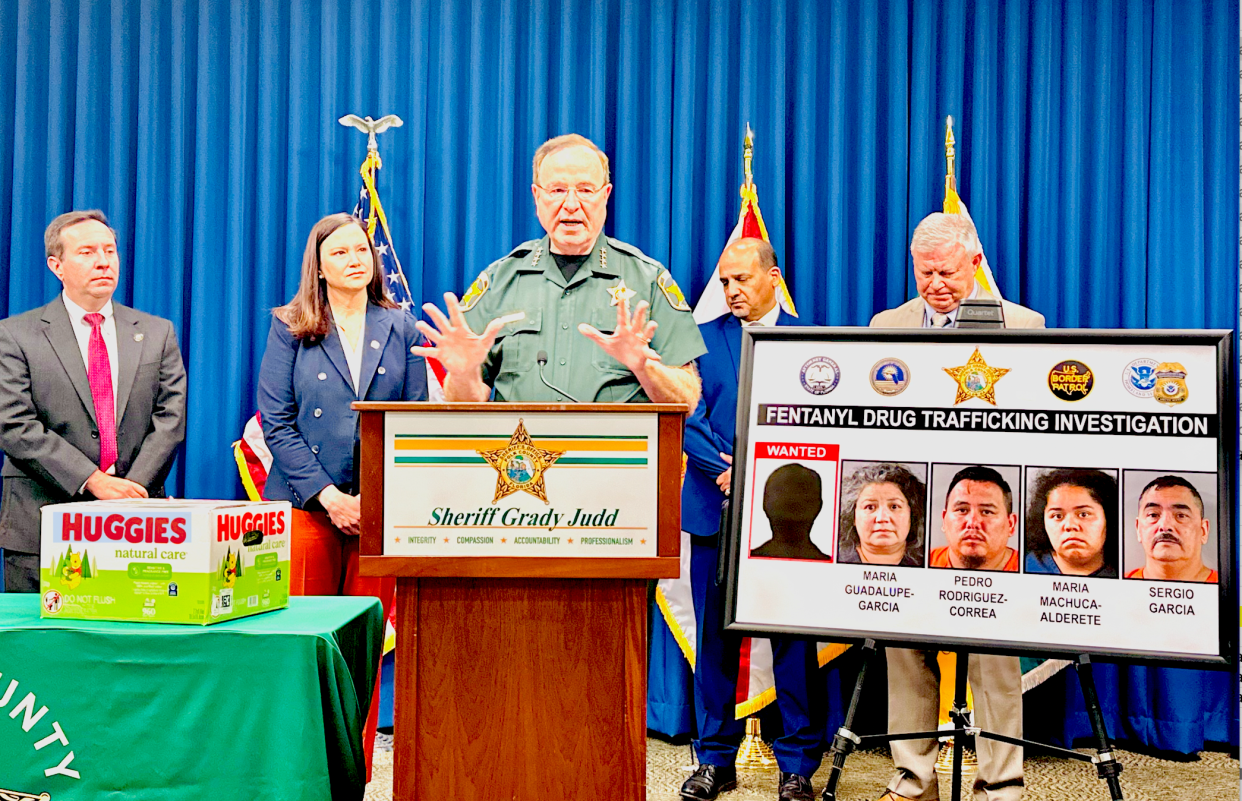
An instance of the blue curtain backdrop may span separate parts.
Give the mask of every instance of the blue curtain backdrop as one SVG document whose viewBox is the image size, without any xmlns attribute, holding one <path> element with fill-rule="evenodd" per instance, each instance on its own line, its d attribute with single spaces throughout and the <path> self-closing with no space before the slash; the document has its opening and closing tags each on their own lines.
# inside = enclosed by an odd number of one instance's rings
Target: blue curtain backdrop
<svg viewBox="0 0 1242 801">
<path fill-rule="evenodd" d="M 573 130 L 595 139 L 613 159 L 615 187 L 607 230 L 667 264 L 692 299 L 701 291 L 737 214 L 741 131 L 748 120 L 757 134 L 755 169 L 764 217 L 805 321 L 853 326 L 915 294 L 905 246 L 914 224 L 941 203 L 944 115 L 957 119 L 960 183 L 1005 296 L 1045 313 L 1050 326 L 1233 328 L 1238 294 L 1237 1 L 1125 0 L 1110 3 L 980 0 L 334 0 L 253 3 L 237 0 L 0 0 L 0 288 L 0 315 L 18 313 L 49 301 L 59 284 L 44 265 L 41 234 L 51 217 L 70 208 L 103 207 L 119 232 L 123 263 L 120 300 L 175 321 L 189 371 L 189 435 L 169 490 L 192 497 L 236 497 L 241 491 L 228 450 L 250 413 L 270 309 L 292 297 L 306 234 L 319 216 L 353 207 L 366 143 L 335 120 L 345 113 L 401 115 L 406 125 L 381 136 L 381 191 L 414 296 L 434 300 L 445 290 L 461 291 L 480 270 L 520 241 L 540 234 L 529 194 L 530 155 L 549 136 Z"/>
</svg>

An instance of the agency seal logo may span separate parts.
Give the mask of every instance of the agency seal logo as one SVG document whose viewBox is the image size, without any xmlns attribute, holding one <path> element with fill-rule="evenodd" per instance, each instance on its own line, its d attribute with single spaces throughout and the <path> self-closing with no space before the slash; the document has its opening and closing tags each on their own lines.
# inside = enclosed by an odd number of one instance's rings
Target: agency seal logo
<svg viewBox="0 0 1242 801">
<path fill-rule="evenodd" d="M 1123 368 L 1122 383 L 1127 392 L 1137 397 L 1146 398 L 1152 397 L 1156 382 L 1155 371 L 1158 363 L 1154 359 L 1140 358 L 1132 361 Z"/>
<path fill-rule="evenodd" d="M 1084 363 L 1073 360 L 1065 360 L 1054 365 L 1048 376 L 1048 386 L 1053 395 L 1064 401 L 1077 401 L 1089 395 L 1094 385 L 1094 378 L 1093 371 Z"/>
<path fill-rule="evenodd" d="M 801 369 L 800 376 L 802 385 L 806 391 L 814 395 L 824 395 L 833 391 L 839 383 L 840 377 L 840 369 L 836 362 L 827 357 L 815 357 L 805 362 Z"/>
<path fill-rule="evenodd" d="M 901 393 L 909 385 L 910 373 L 908 366 L 899 359 L 885 359 L 876 363 L 872 368 L 870 374 L 870 382 L 873 389 L 878 393 L 885 396 L 894 396 Z"/>
<path fill-rule="evenodd" d="M 965 365 L 951 368 L 942 368 L 957 384 L 957 391 L 954 402 L 954 406 L 972 398 L 978 398 L 996 406 L 995 384 L 1011 370 L 1004 368 L 989 367 L 977 347 Z"/>
<path fill-rule="evenodd" d="M 1175 363 L 1161 363 L 1155 367 L 1155 385 L 1153 394 L 1157 401 L 1169 405 L 1177 405 L 1188 399 L 1188 389 L 1185 381 L 1187 372 L 1183 365 Z"/>
<path fill-rule="evenodd" d="M 496 470 L 498 477 L 493 504 L 511 494 L 523 491 L 549 504 L 544 483 L 544 473 L 563 455 L 565 451 L 548 451 L 534 446 L 521 418 L 508 445 L 500 449 L 475 451 L 481 456 Z"/>
</svg>

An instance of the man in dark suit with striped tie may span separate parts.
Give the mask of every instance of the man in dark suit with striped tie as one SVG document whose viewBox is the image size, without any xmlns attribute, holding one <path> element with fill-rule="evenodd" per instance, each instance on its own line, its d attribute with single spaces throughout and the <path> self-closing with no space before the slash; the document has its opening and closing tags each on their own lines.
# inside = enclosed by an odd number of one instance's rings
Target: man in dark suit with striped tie
<svg viewBox="0 0 1242 801">
<path fill-rule="evenodd" d="M 0 322 L 0 447 L 6 454 L 0 503 L 0 548 L 3 552 L 4 587 L 9 592 L 36 592 L 39 588 L 40 510 L 46 504 L 78 500 L 158 497 L 185 433 L 185 370 L 171 322 L 112 302 L 119 276 L 119 259 L 115 234 L 101 211 L 71 211 L 54 219 L 44 233 L 48 267 L 63 283 L 63 293 L 46 305 Z"/>
</svg>

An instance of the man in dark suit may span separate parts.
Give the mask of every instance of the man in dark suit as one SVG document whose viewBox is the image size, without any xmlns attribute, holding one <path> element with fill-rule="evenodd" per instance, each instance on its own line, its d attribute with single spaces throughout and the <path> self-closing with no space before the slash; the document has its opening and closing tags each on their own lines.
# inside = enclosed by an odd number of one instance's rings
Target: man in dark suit
<svg viewBox="0 0 1242 801">
<path fill-rule="evenodd" d="M 691 578 L 698 632 L 694 680 L 694 696 L 698 736 L 694 746 L 701 764 L 681 787 L 682 798 L 708 800 L 736 786 L 735 758 L 744 733 L 744 723 L 734 716 L 741 636 L 723 630 L 724 588 L 715 584 L 720 513 L 730 482 L 743 325 L 794 325 L 797 320 L 781 310 L 776 300 L 781 275 L 772 246 L 760 239 L 739 239 L 726 248 L 719 261 L 718 272 L 730 313 L 699 326 L 709 352 L 698 360 L 704 390 L 697 409 L 687 423 L 684 447 L 688 460 L 682 496 L 682 526 L 691 536 Z M 811 642 L 773 637 L 772 646 L 777 697 L 785 732 L 772 744 L 780 770 L 779 799 L 811 801 L 813 795 L 809 779 L 822 760 L 824 726 L 826 722 L 825 693 L 819 674 L 815 645 Z"/>
<path fill-rule="evenodd" d="M 54 219 L 44 233 L 48 266 L 63 283 L 63 293 L 45 306 L 0 322 L 0 447 L 7 456 L 3 468 L 3 496 L 0 502 L 0 548 L 4 555 L 5 590 L 12 592 L 36 592 L 39 586 L 40 512 L 43 505 L 78 500 L 162 497 L 163 482 L 184 439 L 186 374 L 171 322 L 111 302 L 120 273 L 116 237 L 101 211 L 71 211 Z"/>
</svg>

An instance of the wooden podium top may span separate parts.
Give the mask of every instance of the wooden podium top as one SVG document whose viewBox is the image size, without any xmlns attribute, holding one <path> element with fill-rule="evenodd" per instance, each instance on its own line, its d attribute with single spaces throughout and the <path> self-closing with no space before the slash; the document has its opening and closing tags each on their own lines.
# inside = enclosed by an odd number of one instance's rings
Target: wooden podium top
<svg viewBox="0 0 1242 801">
<path fill-rule="evenodd" d="M 360 569 L 363 575 L 417 577 L 508 578 L 624 578 L 641 579 L 675 577 L 679 572 L 680 530 L 681 449 L 684 418 L 692 410 L 685 404 L 589 403 L 489 403 L 355 402 L 351 407 L 360 412 L 361 445 L 359 470 L 362 505 L 362 528 L 360 540 Z M 644 543 L 649 543 L 654 532 L 655 548 L 644 553 L 601 555 L 602 548 L 590 547 L 591 556 L 565 553 L 554 555 L 455 554 L 447 544 L 445 554 L 384 554 L 384 544 L 389 526 L 385 520 L 386 457 L 385 422 L 387 412 L 461 416 L 522 413 L 549 414 L 656 415 L 651 432 L 655 473 L 649 485 L 654 494 L 653 525 L 630 522 L 628 526 L 647 525 Z M 473 506 L 495 504 L 490 491 L 486 498 L 467 501 L 455 497 L 453 505 Z M 448 467 L 470 471 L 476 468 L 456 463 Z M 413 527 L 429 528 L 420 518 Z M 439 432 L 417 436 L 438 438 Z M 570 529 L 568 536 L 577 537 L 578 533 Z"/>
</svg>

